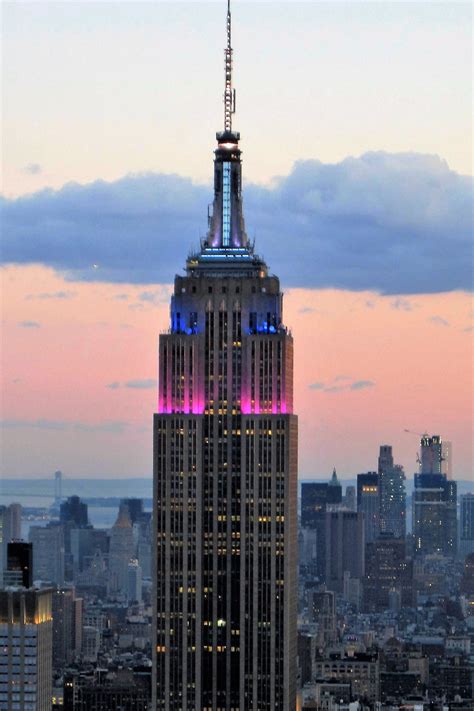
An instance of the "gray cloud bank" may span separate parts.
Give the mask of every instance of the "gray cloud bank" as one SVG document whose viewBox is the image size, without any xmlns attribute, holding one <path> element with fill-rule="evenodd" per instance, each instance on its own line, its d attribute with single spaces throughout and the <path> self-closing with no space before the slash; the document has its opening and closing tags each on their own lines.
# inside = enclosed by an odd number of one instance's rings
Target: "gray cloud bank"
<svg viewBox="0 0 474 711">
<path fill-rule="evenodd" d="M 315 160 L 297 162 L 290 174 L 275 181 L 271 187 L 247 185 L 244 192 L 247 229 L 251 237 L 256 236 L 256 250 L 270 260 L 270 267 L 288 287 L 371 289 L 388 294 L 428 293 L 472 288 L 472 179 L 452 172 L 439 157 L 412 153 L 392 154 L 377 152 L 343 160 L 337 164 L 324 164 Z M 207 205 L 212 199 L 211 189 L 175 175 L 144 174 L 128 176 L 111 183 L 100 181 L 86 185 L 68 184 L 58 191 L 46 190 L 12 200 L 2 198 L 3 249 L 1 262 L 22 264 L 41 263 L 66 274 L 68 279 L 145 284 L 170 282 L 175 272 L 180 270 L 190 249 L 197 246 L 205 231 Z"/>
</svg>

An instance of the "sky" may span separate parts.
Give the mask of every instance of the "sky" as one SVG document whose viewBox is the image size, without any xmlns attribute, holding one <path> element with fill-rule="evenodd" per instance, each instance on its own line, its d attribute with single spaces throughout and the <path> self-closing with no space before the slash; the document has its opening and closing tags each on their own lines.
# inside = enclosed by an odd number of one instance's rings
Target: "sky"
<svg viewBox="0 0 474 711">
<path fill-rule="evenodd" d="M 234 125 L 241 132 L 244 163 L 244 202 L 247 230 L 273 271 L 280 276 L 285 294 L 285 321 L 295 336 L 295 405 L 300 418 L 300 478 L 329 476 L 334 465 L 342 478 L 375 469 L 379 444 L 393 444 L 395 457 L 412 476 L 419 436 L 404 431 L 436 433 L 453 442 L 455 476 L 472 479 L 472 258 L 471 5 L 466 3 L 233 2 L 233 6 L 233 37 L 237 107 Z M 69 477 L 151 476 L 151 417 L 156 408 L 157 339 L 168 324 L 169 285 L 205 232 L 207 208 L 212 199 L 212 153 L 222 122 L 223 56 L 226 2 L 106 3 L 3 3 L 2 346 L 2 472 L 3 476 L 48 476 L 58 467 Z"/>
</svg>

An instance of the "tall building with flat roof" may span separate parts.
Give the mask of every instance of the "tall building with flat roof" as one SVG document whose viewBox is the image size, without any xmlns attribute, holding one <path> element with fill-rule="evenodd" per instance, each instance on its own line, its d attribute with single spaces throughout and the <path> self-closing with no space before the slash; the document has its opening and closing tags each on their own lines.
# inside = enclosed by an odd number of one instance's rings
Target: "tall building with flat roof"
<svg viewBox="0 0 474 711">
<path fill-rule="evenodd" d="M 459 537 L 459 551 L 461 558 L 464 558 L 471 553 L 474 553 L 474 493 L 468 493 L 460 496 L 460 514 Z"/>
<path fill-rule="evenodd" d="M 0 676 L 0 709 L 9 711 L 50 711 L 52 691 L 52 632 L 51 589 L 30 589 L 12 588 L 0 590 Z"/>
<path fill-rule="evenodd" d="M 384 533 L 389 533 L 396 537 L 406 537 L 406 501 L 405 474 L 402 466 L 395 464 L 392 453 L 392 447 L 389 445 L 380 445 L 378 464 L 380 508 L 380 531 Z"/>
<path fill-rule="evenodd" d="M 169 333 L 159 336 L 159 411 L 154 420 L 154 511 L 156 550 L 154 580 L 153 685 L 155 709 L 169 711 L 185 709 L 296 711 L 297 497 L 297 421 L 293 413 L 293 341 L 281 318 L 283 298 L 278 278 L 268 273 L 267 265 L 255 253 L 245 231 L 243 215 L 240 134 L 232 129 L 233 93 L 231 82 L 230 14 L 228 10 L 224 131 L 218 133 L 214 164 L 214 198 L 208 233 L 199 251 L 188 258 L 185 276 L 175 277 Z"/>
<path fill-rule="evenodd" d="M 326 587 L 336 592 L 343 592 L 344 584 L 344 574 L 348 573 L 352 579 L 362 580 L 365 572 L 365 526 L 363 513 L 342 510 L 337 512 L 326 512 Z"/>
<path fill-rule="evenodd" d="M 365 539 L 366 543 L 373 542 L 378 536 L 380 532 L 380 506 L 379 475 L 375 472 L 368 472 L 357 475 L 357 510 L 364 514 Z"/>
</svg>

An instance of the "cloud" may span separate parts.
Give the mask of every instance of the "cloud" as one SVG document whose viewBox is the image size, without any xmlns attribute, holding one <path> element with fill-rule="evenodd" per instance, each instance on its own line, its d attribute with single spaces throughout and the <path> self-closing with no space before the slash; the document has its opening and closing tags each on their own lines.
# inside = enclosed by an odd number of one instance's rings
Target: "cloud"
<svg viewBox="0 0 474 711">
<path fill-rule="evenodd" d="M 128 294 L 124 293 L 120 293 L 115 295 L 112 297 L 114 300 L 122 301 L 125 301 L 129 299 L 129 298 Z"/>
<path fill-rule="evenodd" d="M 449 322 L 445 319 L 437 315 L 436 315 L 429 318 L 429 321 L 437 325 L 443 326 L 445 327 L 449 326 Z"/>
<path fill-rule="evenodd" d="M 116 381 L 115 381 L 106 385 L 107 388 L 112 389 L 117 389 L 120 387 L 120 383 Z"/>
<path fill-rule="evenodd" d="M 327 393 L 337 393 L 343 391 L 356 391 L 368 388 L 375 387 L 375 382 L 368 380 L 359 380 L 344 384 L 336 384 L 351 379 L 350 376 L 342 375 L 338 375 L 333 379 L 332 383 L 328 384 L 321 382 L 316 382 L 309 385 L 309 389 L 318 390 Z"/>
<path fill-rule="evenodd" d="M 359 390 L 374 387 L 375 385 L 376 384 L 372 381 L 368 380 L 359 380 L 361 381 L 356 381 L 352 383 L 351 382 L 350 389 L 353 390 Z"/>
<path fill-rule="evenodd" d="M 298 310 L 298 313 L 303 314 L 308 314 L 313 313 L 317 310 L 315 308 L 311 307 L 303 307 Z"/>
<path fill-rule="evenodd" d="M 472 288 L 471 260 L 472 200 L 472 178 L 454 173 L 440 157 L 411 153 L 390 154 L 377 151 L 329 165 L 315 160 L 297 161 L 289 175 L 274 180 L 270 186 L 245 186 L 245 210 L 248 233 L 257 235 L 257 251 L 271 259 L 270 270 L 278 274 L 286 287 L 370 289 L 387 294 L 431 293 Z M 195 248 L 206 229 L 206 207 L 211 198 L 211 188 L 195 184 L 189 179 L 167 174 L 137 174 L 109 183 L 98 181 L 88 185 L 66 184 L 60 191 L 47 190 L 14 199 L 3 199 L 3 262 L 8 263 L 42 263 L 57 269 L 72 279 L 139 284 L 170 283 L 176 271 L 181 271 L 190 248 Z"/>
<path fill-rule="evenodd" d="M 44 292 L 36 294 L 28 294 L 25 298 L 28 300 L 47 300 L 54 299 L 63 300 L 67 300 L 75 297 L 76 293 L 72 291 L 57 291 L 55 292 Z"/>
<path fill-rule="evenodd" d="M 126 382 L 125 385 L 126 388 L 139 389 L 150 389 L 156 387 L 156 379 L 138 379 L 136 380 L 131 380 Z"/>
<path fill-rule="evenodd" d="M 18 326 L 24 328 L 40 328 L 41 326 L 40 322 L 28 320 L 25 320 L 18 323 Z"/>
<path fill-rule="evenodd" d="M 71 430 L 85 432 L 105 432 L 118 433 L 123 432 L 128 425 L 128 423 L 122 421 L 108 420 L 97 423 L 88 423 L 79 421 L 53 420 L 39 418 L 34 420 L 18 419 L 6 419 L 0 421 L 0 427 L 8 429 L 21 429 L 30 428 L 46 430 Z"/>
<path fill-rule="evenodd" d="M 413 310 L 415 306 L 413 303 L 406 299 L 402 298 L 398 298 L 390 303 L 391 308 L 396 310 L 409 312 Z"/>
<path fill-rule="evenodd" d="M 156 305 L 162 304 L 164 303 L 168 305 L 172 291 L 169 287 L 163 285 L 160 289 L 152 291 L 145 291 L 139 294 L 138 299 L 143 302 L 147 302 Z"/>
<path fill-rule="evenodd" d="M 42 172 L 42 168 L 40 164 L 36 163 L 28 163 L 24 168 L 24 172 L 33 175 L 37 175 L 41 173 Z"/>
</svg>

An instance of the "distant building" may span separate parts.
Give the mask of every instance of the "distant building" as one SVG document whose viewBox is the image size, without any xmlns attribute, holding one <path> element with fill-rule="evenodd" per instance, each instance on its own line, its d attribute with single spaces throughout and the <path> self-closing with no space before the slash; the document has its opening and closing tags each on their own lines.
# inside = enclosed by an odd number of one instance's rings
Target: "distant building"
<svg viewBox="0 0 474 711">
<path fill-rule="evenodd" d="M 347 485 L 345 491 L 343 499 L 343 504 L 347 510 L 352 511 L 357 511 L 357 500 L 356 487 L 352 485 Z"/>
<path fill-rule="evenodd" d="M 140 603 L 142 602 L 142 571 L 141 567 L 136 559 L 132 559 L 128 565 L 128 577 L 127 596 L 129 603 L 135 602 Z"/>
<path fill-rule="evenodd" d="M 326 525 L 325 529 L 326 545 L 326 584 L 328 589 L 343 593 L 344 579 L 344 572 L 348 572 L 351 578 L 362 579 L 365 571 L 365 541 L 364 518 L 362 513 L 348 511 L 326 512 Z"/>
<path fill-rule="evenodd" d="M 5 585 L 14 585 L 26 588 L 32 587 L 33 581 L 33 571 L 32 548 L 32 544 L 22 541 L 11 541 L 7 547 L 7 569 L 4 574 L 4 581 Z"/>
<path fill-rule="evenodd" d="M 316 534 L 312 536 L 309 532 L 303 531 L 304 542 L 313 547 L 314 557 L 311 551 L 307 548 L 308 559 L 313 561 L 315 573 L 321 581 L 325 579 L 326 571 L 326 545 L 325 541 L 326 529 L 326 512 L 329 506 L 340 505 L 342 501 L 342 488 L 337 478 L 336 472 L 334 469 L 330 482 L 306 482 L 301 485 L 301 527 Z"/>
<path fill-rule="evenodd" d="M 33 579 L 51 582 L 56 585 L 62 585 L 64 581 L 64 533 L 62 525 L 47 525 L 46 527 L 36 526 L 30 527 L 29 536 L 29 540 L 33 545 Z"/>
<path fill-rule="evenodd" d="M 369 543 L 373 541 L 378 537 L 380 530 L 380 511 L 379 488 L 379 476 L 375 471 L 357 475 L 357 510 L 364 514 L 365 542 Z"/>
<path fill-rule="evenodd" d="M 74 588 L 59 588 L 52 591 L 53 642 L 53 664 L 55 668 L 61 668 L 73 661 L 76 655 L 81 652 L 81 647 L 77 645 L 82 636 L 82 630 L 79 634 L 75 627 L 79 624 L 82 628 L 82 619 L 79 613 L 83 606 L 78 606 Z"/>
<path fill-rule="evenodd" d="M 379 539 L 368 544 L 366 548 L 366 573 L 363 583 L 364 610 L 371 612 L 381 612 L 398 606 L 396 597 L 392 593 L 399 594 L 401 607 L 413 607 L 413 562 L 406 557 L 405 542 L 403 538 L 395 538 L 387 534 L 382 534 Z"/>
<path fill-rule="evenodd" d="M 71 544 L 71 552 L 73 563 L 74 574 L 83 571 L 90 563 L 94 555 L 98 550 L 107 556 L 109 549 L 109 539 L 107 531 L 90 527 L 72 529 L 70 533 Z"/>
<path fill-rule="evenodd" d="M 440 553 L 447 556 L 455 557 L 457 549 L 457 487 L 456 482 L 447 480 L 443 474 L 429 474 L 421 473 L 415 475 L 415 486 L 413 494 L 413 530 L 416 553 L 425 555 L 435 553 Z"/>
<path fill-rule="evenodd" d="M 333 591 L 326 590 L 314 592 L 312 596 L 312 619 L 318 625 L 317 642 L 319 647 L 324 648 L 329 644 L 335 642 L 336 638 L 336 616 L 335 595 Z"/>
<path fill-rule="evenodd" d="M 342 657 L 338 655 L 332 655 L 322 660 L 316 660 L 313 665 L 313 678 L 319 681 L 324 680 L 328 681 L 332 680 L 351 684 L 352 696 L 356 698 L 363 698 L 373 705 L 379 700 L 379 681 L 380 667 L 378 657 L 374 655 L 361 653 L 356 653 L 350 656 Z"/>
<path fill-rule="evenodd" d="M 151 669 L 148 667 L 139 669 L 119 669 L 115 671 L 101 670 L 79 673 L 67 673 L 64 682 L 64 711 L 100 711 L 116 709 L 121 709 L 128 711 L 151 711 Z"/>
<path fill-rule="evenodd" d="M 97 659 L 100 647 L 100 631 L 95 627 L 87 625 L 84 625 L 82 631 L 82 656 L 84 661 L 93 663 L 97 661 Z"/>
<path fill-rule="evenodd" d="M 143 499 L 137 498 L 122 498 L 120 504 L 127 506 L 130 518 L 132 525 L 139 522 L 144 512 L 143 509 Z"/>
<path fill-rule="evenodd" d="M 406 503 L 405 474 L 403 468 L 399 465 L 394 464 L 391 445 L 380 445 L 378 464 L 380 504 L 380 531 L 386 533 L 390 533 L 396 537 L 406 537 Z"/>
<path fill-rule="evenodd" d="M 81 501 L 80 496 L 72 496 L 60 505 L 60 519 L 61 523 L 67 523 L 72 522 L 77 527 L 87 526 L 89 522 L 88 517 L 88 505 Z"/>
<path fill-rule="evenodd" d="M 441 437 L 438 435 L 430 436 L 426 434 L 421 437 L 421 446 L 419 463 L 420 467 L 420 473 L 425 474 L 442 474 L 443 448 Z"/>
<path fill-rule="evenodd" d="M 6 568 L 7 564 L 7 547 L 9 542 L 21 539 L 21 516 L 22 506 L 17 503 L 13 503 L 8 506 L 0 505 L 0 585 L 2 584 L 3 578 L 3 572 Z"/>
<path fill-rule="evenodd" d="M 52 631 L 51 590 L 47 589 L 36 590 L 32 589 L 9 589 L 0 591 L 0 679 L 0 709 L 7 711 L 50 711 L 52 691 Z"/>
<path fill-rule="evenodd" d="M 117 593 L 126 595 L 128 586 L 128 565 L 131 559 L 134 558 L 134 545 L 132 525 L 127 505 L 121 505 L 117 519 L 110 532 L 109 563 L 109 593 Z"/>
<path fill-rule="evenodd" d="M 443 440 L 442 444 L 442 448 L 441 455 L 442 453 L 441 473 L 445 475 L 448 480 L 451 480 L 453 477 L 453 467 L 452 442 Z"/>
<path fill-rule="evenodd" d="M 457 550 L 457 482 L 447 479 L 446 474 L 442 473 L 443 455 L 443 444 L 440 436 L 434 436 L 422 435 L 419 461 L 420 469 L 419 473 L 415 475 L 415 486 L 413 494 L 413 530 L 415 545 L 415 551 L 420 554 L 440 553 L 449 557 L 455 557 Z"/>
<path fill-rule="evenodd" d="M 460 518 L 459 553 L 462 560 L 471 553 L 474 553 L 474 493 L 468 493 L 460 496 Z"/>
</svg>

